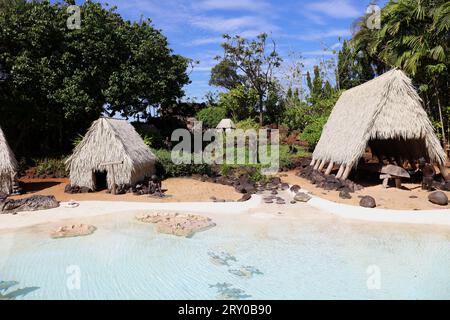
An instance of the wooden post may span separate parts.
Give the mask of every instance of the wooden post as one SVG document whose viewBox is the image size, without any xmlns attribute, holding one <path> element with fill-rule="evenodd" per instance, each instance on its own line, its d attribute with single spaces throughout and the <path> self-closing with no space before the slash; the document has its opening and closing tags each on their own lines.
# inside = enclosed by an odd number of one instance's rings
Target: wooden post
<svg viewBox="0 0 450 320">
<path fill-rule="evenodd" d="M 312 160 L 310 164 L 310 166 L 314 166 L 316 161 L 317 160 L 313 159 Z"/>
<path fill-rule="evenodd" d="M 324 162 L 323 160 L 319 166 L 318 170 L 321 171 L 322 171 L 326 163 L 325 159 Z"/>
<path fill-rule="evenodd" d="M 340 167 L 336 175 L 336 179 L 337 178 L 339 179 L 342 175 L 344 171 L 345 165 L 343 162 L 340 166 Z"/>
<path fill-rule="evenodd" d="M 323 160 L 318 160 L 315 165 L 314 168 L 314 170 L 318 170 L 319 167 Z"/>
<path fill-rule="evenodd" d="M 344 180 L 346 180 L 348 177 L 351 171 L 353 166 L 353 162 L 346 164 L 346 168 L 342 175 L 341 179 Z"/>
<path fill-rule="evenodd" d="M 325 172 L 325 175 L 329 175 L 331 172 L 333 168 L 334 164 L 333 160 L 332 162 L 331 160 Z"/>
</svg>

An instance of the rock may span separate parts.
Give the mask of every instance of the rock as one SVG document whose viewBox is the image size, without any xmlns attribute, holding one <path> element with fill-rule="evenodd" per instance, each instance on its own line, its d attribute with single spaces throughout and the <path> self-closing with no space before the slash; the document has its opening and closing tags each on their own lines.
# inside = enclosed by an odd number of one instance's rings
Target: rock
<svg viewBox="0 0 450 320">
<path fill-rule="evenodd" d="M 5 200 L 7 201 L 0 202 L 0 213 L 5 214 L 16 214 L 17 212 L 28 211 L 33 211 L 50 209 L 54 208 L 59 207 L 59 203 L 54 196 L 47 196 L 35 195 L 28 198 L 16 200 L 10 199 Z"/>
<path fill-rule="evenodd" d="M 302 192 L 298 192 L 294 197 L 294 200 L 300 202 L 308 202 L 311 198 L 312 197 L 307 194 Z"/>
<path fill-rule="evenodd" d="M 291 204 L 295 204 L 297 202 L 295 200 L 291 200 L 290 202 Z"/>
<path fill-rule="evenodd" d="M 216 226 L 216 225 L 210 218 L 198 215 L 171 213 L 153 213 L 151 214 L 143 214 L 136 216 L 137 220 L 142 222 L 155 224 L 157 232 L 167 234 L 178 236 L 186 237 L 188 238 L 193 236 L 197 232 L 201 232 Z"/>
<path fill-rule="evenodd" d="M 343 199 L 350 199 L 352 198 L 349 192 L 345 190 L 341 190 L 339 194 L 339 197 Z"/>
<path fill-rule="evenodd" d="M 419 197 L 412 195 L 414 196 L 410 196 L 408 197 L 412 199 L 416 199 Z"/>
<path fill-rule="evenodd" d="M 78 225 L 70 225 L 61 227 L 57 230 L 51 233 L 50 236 L 55 239 L 60 238 L 76 237 L 81 236 L 86 236 L 91 234 L 95 232 L 96 231 L 96 227 L 91 225 L 80 224 Z"/>
<path fill-rule="evenodd" d="M 211 195 L 210 200 L 214 201 L 218 199 L 214 196 L 212 196 Z"/>
<path fill-rule="evenodd" d="M 275 190 L 272 190 L 271 193 L 273 195 L 275 195 L 279 193 Z"/>
<path fill-rule="evenodd" d="M 375 208 L 376 206 L 376 202 L 374 198 L 370 196 L 363 196 L 360 201 L 360 206 L 368 208 Z"/>
<path fill-rule="evenodd" d="M 446 194 L 444 192 L 440 191 L 436 191 L 431 193 L 428 195 L 428 200 L 433 203 L 439 205 L 448 205 L 448 198 Z"/>
<path fill-rule="evenodd" d="M 274 202 L 271 200 L 265 200 L 264 202 L 267 204 L 271 204 Z"/>
<path fill-rule="evenodd" d="M 277 177 L 273 177 L 271 180 L 271 183 L 275 185 L 277 185 L 281 183 L 281 178 Z"/>
<path fill-rule="evenodd" d="M 284 190 L 290 189 L 289 188 L 289 184 L 287 183 L 282 183 L 281 185 L 281 189 Z"/>
<path fill-rule="evenodd" d="M 8 197 L 8 195 L 6 193 L 0 192 L 0 202 L 4 202 Z"/>
<path fill-rule="evenodd" d="M 247 193 L 243 195 L 238 201 L 238 202 L 242 202 L 247 201 L 251 199 L 251 194 L 249 193 Z"/>
<path fill-rule="evenodd" d="M 290 190 L 295 193 L 296 193 L 302 188 L 298 185 L 294 185 L 292 186 L 291 186 Z"/>
</svg>

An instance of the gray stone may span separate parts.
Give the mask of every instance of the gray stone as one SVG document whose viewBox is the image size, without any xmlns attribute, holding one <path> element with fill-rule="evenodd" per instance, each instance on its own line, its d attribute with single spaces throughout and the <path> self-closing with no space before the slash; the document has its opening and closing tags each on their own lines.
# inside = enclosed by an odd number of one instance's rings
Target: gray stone
<svg viewBox="0 0 450 320">
<path fill-rule="evenodd" d="M 341 190 L 339 194 L 339 197 L 343 199 L 351 199 L 352 197 L 349 192 L 345 190 Z"/>
<path fill-rule="evenodd" d="M 428 195 L 428 200 L 433 203 L 439 205 L 448 205 L 448 198 L 446 194 L 444 192 L 440 191 L 436 191 L 431 193 Z"/>
<path fill-rule="evenodd" d="M 28 211 L 33 211 L 50 209 L 54 208 L 59 207 L 59 203 L 54 196 L 47 196 L 35 195 L 28 198 L 16 200 L 10 199 L 5 200 L 7 201 L 0 202 L 0 213 L 5 214 L 16 214 L 17 212 Z"/>
<path fill-rule="evenodd" d="M 307 194 L 302 192 L 298 192 L 295 196 L 294 199 L 295 201 L 302 202 L 308 202 L 311 198 L 312 197 Z"/>
<path fill-rule="evenodd" d="M 375 208 L 376 206 L 376 202 L 374 198 L 370 196 L 363 196 L 360 201 L 360 206 L 368 208 Z"/>
<path fill-rule="evenodd" d="M 291 186 L 290 190 L 295 193 L 296 193 L 302 188 L 298 185 L 294 185 L 292 186 Z"/>
</svg>

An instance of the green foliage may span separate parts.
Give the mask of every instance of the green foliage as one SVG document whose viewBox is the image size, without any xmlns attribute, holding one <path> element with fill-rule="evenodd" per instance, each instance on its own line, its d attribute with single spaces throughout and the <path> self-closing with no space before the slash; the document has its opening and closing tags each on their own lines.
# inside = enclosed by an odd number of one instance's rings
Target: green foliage
<svg viewBox="0 0 450 320">
<path fill-rule="evenodd" d="M 244 86 L 240 85 L 236 87 L 225 93 L 221 93 L 219 96 L 218 106 L 224 109 L 228 115 L 230 115 L 233 119 L 238 121 L 244 119 L 251 117 L 255 115 L 255 108 L 258 102 L 258 97 L 256 91 L 253 89 L 248 89 Z"/>
<path fill-rule="evenodd" d="M 317 117 L 311 118 L 311 122 L 307 125 L 306 126 L 302 133 L 301 132 L 300 138 L 305 141 L 308 142 L 310 150 L 312 151 L 314 149 L 318 142 L 320 138 L 323 128 L 327 121 L 328 117 L 329 116 L 319 116 Z"/>
<path fill-rule="evenodd" d="M 81 143 L 84 138 L 84 136 L 80 134 L 77 134 L 75 138 L 72 140 L 72 144 L 74 148 L 75 147 Z"/>
<path fill-rule="evenodd" d="M 68 18 L 67 3 L 43 1 L 15 1 L 14 5 L 7 10 L 0 10 L 0 73 L 7 75 L 6 80 L 0 82 L 0 124 L 7 135 L 17 137 L 13 146 L 15 152 L 22 155 L 49 154 L 57 150 L 61 153 L 71 150 L 71 139 L 79 132 L 84 132 L 93 120 L 97 119 L 105 110 L 111 115 L 119 113 L 125 116 L 140 114 L 145 118 L 149 107 L 163 108 L 174 103 L 184 94 L 182 88 L 189 80 L 186 71 L 190 60 L 172 53 L 166 38 L 148 20 L 140 24 L 125 21 L 114 9 L 92 1 L 84 1 L 81 7 L 81 29 L 68 30 L 66 23 Z"/>
<path fill-rule="evenodd" d="M 242 120 L 236 123 L 236 128 L 239 129 L 246 130 L 251 129 L 258 130 L 260 129 L 260 125 L 255 120 L 251 118 L 246 118 L 248 119 Z"/>
<path fill-rule="evenodd" d="M 284 111 L 282 120 L 282 124 L 286 126 L 291 130 L 303 130 L 306 124 L 307 118 L 307 113 L 309 109 L 308 105 L 305 103 L 299 103 L 299 105 L 288 108 Z"/>
<path fill-rule="evenodd" d="M 219 123 L 222 119 L 227 118 L 227 111 L 225 108 L 221 107 L 209 107 L 199 111 L 196 116 L 197 120 L 202 121 L 203 121 L 203 126 L 210 128 L 215 128 Z"/>
<path fill-rule="evenodd" d="M 68 172 L 66 168 L 65 162 L 67 158 L 45 158 L 41 159 L 33 159 L 36 167 L 36 176 L 44 176 L 58 178 L 63 178 L 68 177 Z"/>
<path fill-rule="evenodd" d="M 194 174 L 206 174 L 210 175 L 212 171 L 210 166 L 207 164 L 176 164 L 172 162 L 171 155 L 171 151 L 163 149 L 153 149 L 153 151 L 158 160 L 156 165 L 157 173 L 165 177 L 173 177 L 190 176 Z"/>
</svg>

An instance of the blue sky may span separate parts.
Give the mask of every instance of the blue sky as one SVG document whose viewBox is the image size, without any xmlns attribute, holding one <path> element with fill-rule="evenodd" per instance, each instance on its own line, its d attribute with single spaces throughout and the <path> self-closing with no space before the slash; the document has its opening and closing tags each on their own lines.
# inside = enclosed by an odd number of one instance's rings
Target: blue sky
<svg viewBox="0 0 450 320">
<path fill-rule="evenodd" d="M 277 43 L 278 50 L 288 64 L 288 52 L 302 53 L 306 68 L 310 68 L 322 58 L 329 58 L 332 53 L 323 51 L 324 48 L 339 49 L 339 38 L 344 39 L 351 35 L 352 25 L 356 19 L 364 14 L 369 3 L 374 1 L 364 0 L 321 0 L 317 1 L 307 0 L 287 0 L 283 1 L 269 0 L 198 0 L 194 1 L 178 0 L 112 0 L 104 1 L 98 1 L 119 7 L 117 10 L 126 20 L 139 21 L 141 17 L 150 18 L 156 27 L 162 30 L 169 40 L 170 45 L 174 52 L 201 62 L 190 75 L 192 83 L 185 88 L 187 97 L 195 98 L 200 101 L 208 91 L 214 91 L 218 89 L 208 85 L 211 67 L 215 64 L 214 57 L 222 53 L 220 45 L 222 40 L 221 35 L 225 33 L 232 35 L 238 34 L 247 37 L 252 37 L 261 32 L 267 32 Z M 375 1 L 381 6 L 385 1 Z"/>
</svg>

